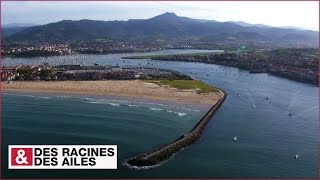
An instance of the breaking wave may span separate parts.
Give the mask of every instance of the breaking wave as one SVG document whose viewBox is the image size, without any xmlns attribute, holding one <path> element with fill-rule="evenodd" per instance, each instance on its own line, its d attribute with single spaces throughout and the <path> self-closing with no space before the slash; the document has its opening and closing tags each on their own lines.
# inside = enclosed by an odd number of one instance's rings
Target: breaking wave
<svg viewBox="0 0 320 180">
<path fill-rule="evenodd" d="M 105 99 L 101 100 L 89 98 L 85 98 L 87 101 L 88 99 L 87 103 L 94 104 L 101 104 L 108 105 L 116 107 L 125 106 L 127 107 L 140 108 L 146 109 L 154 111 L 161 111 L 174 114 L 180 117 L 186 116 L 187 114 L 188 113 L 175 111 L 173 110 L 156 107 L 152 107 L 145 105 L 141 105 L 144 104 L 140 102 L 137 104 L 128 104 L 123 102 L 127 102 L 130 103 L 130 101 L 120 101 L 121 103 L 118 101 L 111 100 L 107 100 Z M 144 103 L 147 104 L 151 104 L 149 103 Z M 169 105 L 168 107 L 170 107 Z"/>
</svg>

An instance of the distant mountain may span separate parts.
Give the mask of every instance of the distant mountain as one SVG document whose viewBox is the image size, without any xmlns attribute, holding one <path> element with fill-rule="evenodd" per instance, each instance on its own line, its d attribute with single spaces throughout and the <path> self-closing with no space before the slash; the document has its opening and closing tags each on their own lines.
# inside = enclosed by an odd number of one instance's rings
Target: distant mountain
<svg viewBox="0 0 320 180">
<path fill-rule="evenodd" d="M 262 24 L 252 24 L 241 21 L 229 21 L 227 22 L 232 23 L 245 27 L 257 27 L 268 28 L 272 28 L 272 26 L 270 26 Z"/>
<path fill-rule="evenodd" d="M 1 27 L 4 28 L 10 28 L 23 27 L 27 27 L 36 26 L 36 24 L 26 23 L 13 23 L 9 24 L 2 24 Z"/>
<path fill-rule="evenodd" d="M 291 29 L 303 31 L 305 31 L 308 29 L 298 28 L 300 27 L 289 26 L 285 26 L 275 27 L 262 24 L 252 24 L 241 21 L 229 21 L 227 22 L 232 23 L 240 25 L 246 27 L 256 27 L 271 28 L 276 28 Z"/>
<path fill-rule="evenodd" d="M 29 27 L 1 27 L 2 31 L 2 37 L 5 38 L 6 38 L 14 34 L 27 28 Z"/>
<path fill-rule="evenodd" d="M 303 31 L 307 30 L 302 28 L 291 26 L 282 26 L 278 28 L 292 29 Z"/>
<path fill-rule="evenodd" d="M 35 24 L 17 23 L 13 23 L 11 24 L 7 24 L 1 25 L 2 33 L 2 37 L 5 38 L 10 36 L 16 33 L 29 27 L 35 26 Z"/>
<path fill-rule="evenodd" d="M 35 40 L 40 41 L 56 41 L 79 40 L 111 39 L 126 40 L 153 40 L 157 39 L 172 40 L 197 40 L 205 39 L 220 40 L 229 39 L 238 40 L 277 41 L 304 41 L 309 43 L 317 44 L 318 38 L 318 32 L 312 31 L 300 31 L 293 29 L 285 29 L 262 25 L 255 25 L 251 26 L 247 23 L 243 22 L 221 22 L 197 19 L 193 19 L 186 17 L 180 17 L 173 13 L 165 13 L 149 19 L 131 19 L 127 21 L 105 21 L 83 20 L 76 21 L 68 20 L 64 20 L 59 22 L 27 28 L 13 34 L 5 39 L 11 41 L 31 41 Z"/>
</svg>

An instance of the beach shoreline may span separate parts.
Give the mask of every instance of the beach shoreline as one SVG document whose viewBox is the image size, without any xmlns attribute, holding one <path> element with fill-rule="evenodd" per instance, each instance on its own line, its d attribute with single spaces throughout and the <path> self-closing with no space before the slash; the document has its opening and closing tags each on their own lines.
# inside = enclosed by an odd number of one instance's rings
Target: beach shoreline
<svg viewBox="0 0 320 180">
<path fill-rule="evenodd" d="M 86 99 L 90 103 L 99 103 L 101 100 L 103 105 L 105 100 L 106 104 L 112 104 L 114 103 L 122 105 L 127 105 L 148 104 L 152 107 L 157 107 L 161 106 L 172 107 L 180 109 L 196 111 L 203 113 L 206 113 L 210 109 L 210 105 L 194 103 L 190 103 L 172 101 L 152 99 L 145 98 L 129 97 L 100 94 L 92 94 L 76 93 L 68 92 L 70 93 L 56 92 L 38 92 L 11 90 L 7 90 L 2 92 L 2 96 L 20 96 L 33 97 L 37 97 L 41 99 L 63 98 Z"/>
<path fill-rule="evenodd" d="M 16 81 L 8 83 L 2 83 L 2 92 L 42 93 L 56 94 L 58 93 L 67 94 L 111 96 L 127 98 L 131 98 L 140 100 L 147 99 L 151 100 L 173 102 L 179 104 L 179 103 L 190 104 L 199 104 L 209 107 L 207 112 L 193 128 L 193 129 L 179 138 L 172 142 L 163 146 L 156 150 L 136 156 L 126 161 L 126 164 L 131 167 L 140 168 L 152 167 L 162 163 L 181 150 L 196 142 L 201 136 L 203 130 L 214 114 L 225 100 L 226 94 L 224 91 L 217 88 L 209 89 L 212 91 L 204 91 L 204 89 L 199 89 L 198 86 L 194 86 L 190 89 L 180 88 L 173 86 L 164 84 L 140 80 L 110 80 L 106 81 Z"/>
<path fill-rule="evenodd" d="M 222 94 L 214 92 L 202 94 L 197 93 L 195 90 L 179 90 L 172 88 L 159 86 L 155 84 L 142 81 L 138 80 L 109 80 L 107 81 L 26 81 L 22 82 L 20 81 L 16 81 L 12 83 L 2 83 L 2 92 L 14 92 L 37 93 L 72 94 L 85 95 L 104 96 L 113 97 L 117 99 L 122 98 L 132 100 L 154 100 L 158 101 L 182 104 L 191 104 L 204 106 L 208 107 L 217 102 L 221 95 Z"/>
</svg>

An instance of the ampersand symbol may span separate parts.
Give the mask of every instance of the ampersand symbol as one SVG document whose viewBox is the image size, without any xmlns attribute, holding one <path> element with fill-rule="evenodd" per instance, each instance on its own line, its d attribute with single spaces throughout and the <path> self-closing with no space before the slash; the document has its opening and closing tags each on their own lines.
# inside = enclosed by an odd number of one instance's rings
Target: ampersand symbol
<svg viewBox="0 0 320 180">
<path fill-rule="evenodd" d="M 17 155 L 16 159 L 15 159 L 17 164 L 28 164 L 27 159 L 27 157 L 24 157 L 25 153 L 25 151 L 21 149 L 17 151 Z"/>
</svg>

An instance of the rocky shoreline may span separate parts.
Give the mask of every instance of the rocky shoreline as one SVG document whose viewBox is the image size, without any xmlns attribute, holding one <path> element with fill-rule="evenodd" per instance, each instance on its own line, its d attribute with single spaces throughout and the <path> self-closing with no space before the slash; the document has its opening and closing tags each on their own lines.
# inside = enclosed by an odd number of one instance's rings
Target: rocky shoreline
<svg viewBox="0 0 320 180">
<path fill-rule="evenodd" d="M 206 125 L 210 120 L 213 115 L 222 104 L 224 101 L 226 97 L 226 93 L 220 90 L 222 94 L 222 96 L 215 105 L 210 108 L 210 109 L 200 120 L 194 127 L 191 131 L 186 134 L 182 135 L 181 137 L 174 141 L 168 144 L 163 146 L 158 149 L 151 152 L 142 154 L 127 160 L 126 164 L 130 165 L 130 166 L 138 168 L 149 167 L 157 165 L 165 161 L 171 157 L 176 153 L 182 149 L 185 148 L 194 143 L 200 138 L 203 131 Z"/>
</svg>

